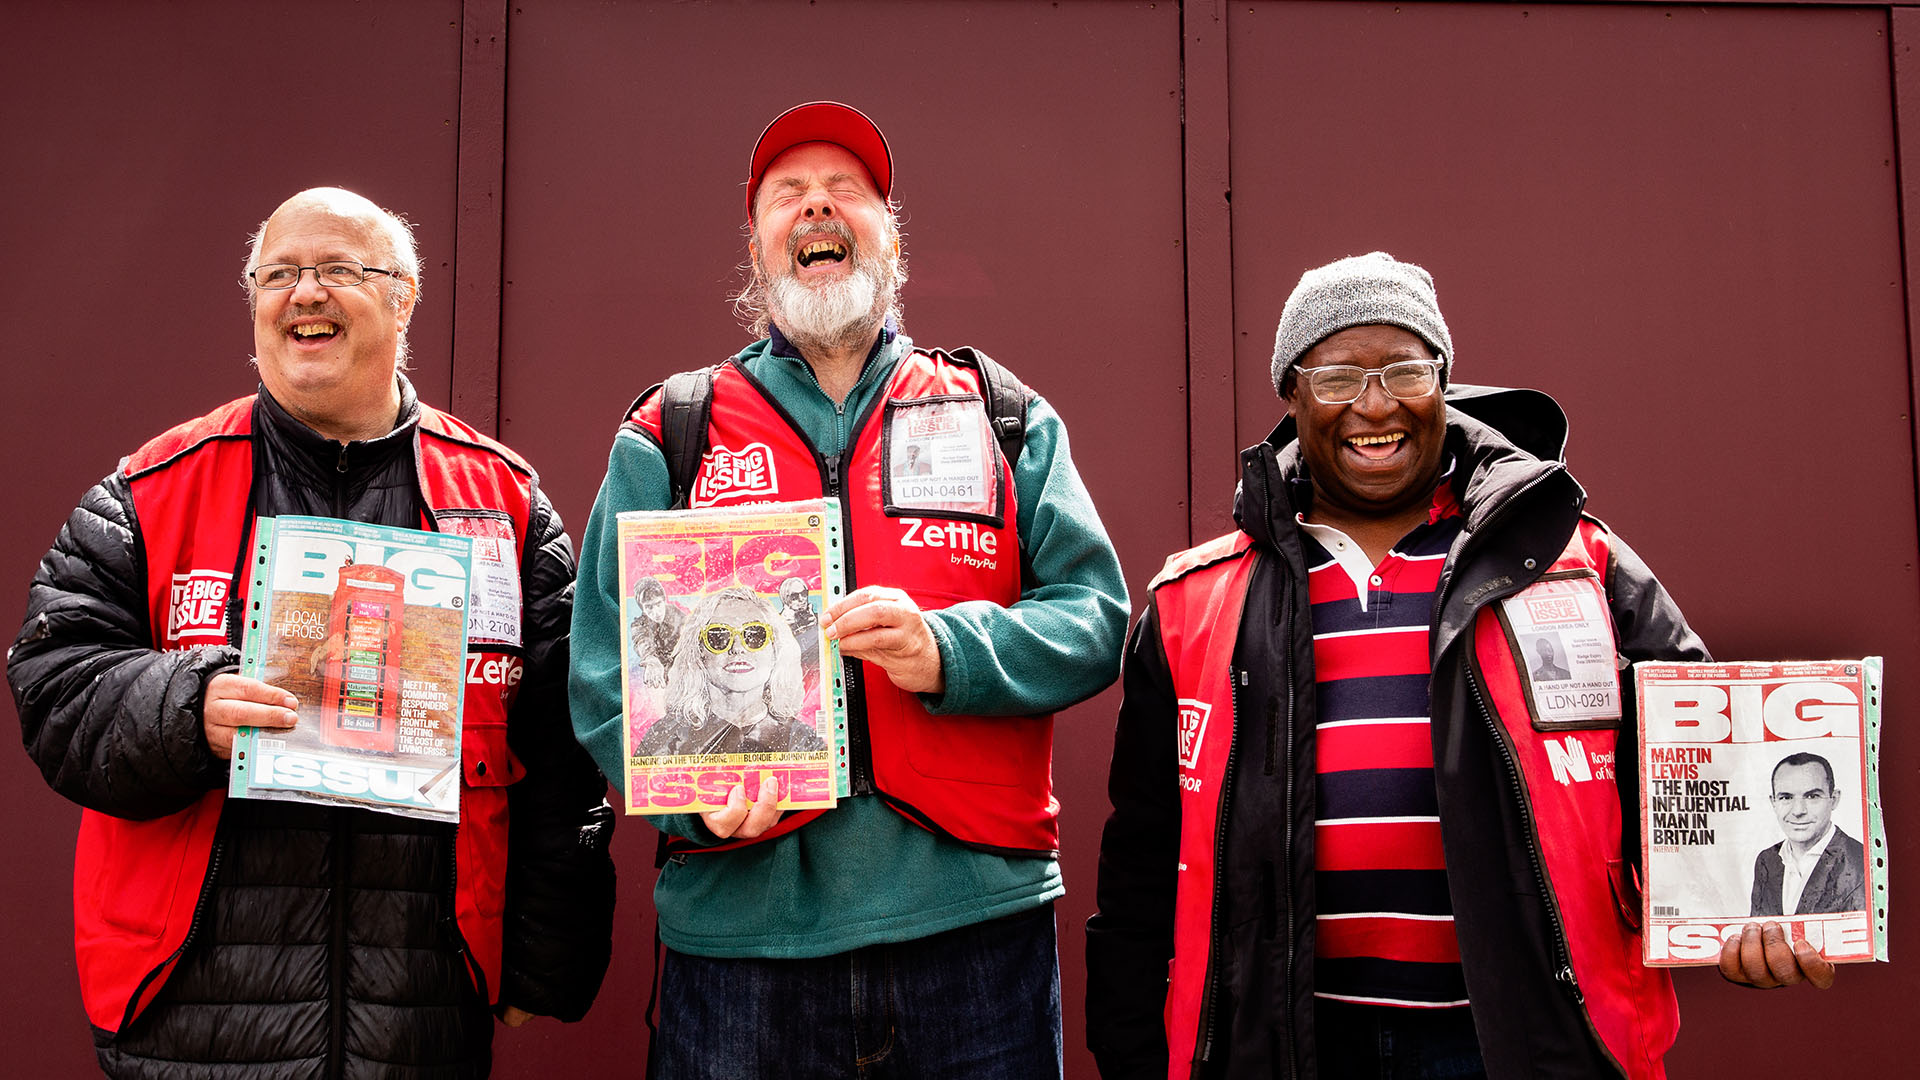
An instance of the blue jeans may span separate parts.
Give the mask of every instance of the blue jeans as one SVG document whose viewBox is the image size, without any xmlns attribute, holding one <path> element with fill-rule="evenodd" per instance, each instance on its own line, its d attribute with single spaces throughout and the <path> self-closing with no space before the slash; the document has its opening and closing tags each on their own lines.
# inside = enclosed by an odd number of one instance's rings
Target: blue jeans
<svg viewBox="0 0 1920 1080">
<path fill-rule="evenodd" d="M 1053 908 L 1048 906 L 913 941 L 871 946 L 828 957 L 795 960 L 713 959 L 663 950 L 659 994 L 660 1021 L 650 1049 L 649 1076 L 667 1080 L 736 1080 L 741 1077 L 1011 1080 L 1062 1076 L 1061 1006 Z"/>
<path fill-rule="evenodd" d="M 1485 1069 L 1469 1007 L 1424 1009 L 1356 1004 L 1320 998 L 1315 1002 L 1315 1035 L 1321 1077 L 1331 1078 L 1378 1078 L 1382 1080 L 1468 1080 L 1485 1077 Z"/>
</svg>

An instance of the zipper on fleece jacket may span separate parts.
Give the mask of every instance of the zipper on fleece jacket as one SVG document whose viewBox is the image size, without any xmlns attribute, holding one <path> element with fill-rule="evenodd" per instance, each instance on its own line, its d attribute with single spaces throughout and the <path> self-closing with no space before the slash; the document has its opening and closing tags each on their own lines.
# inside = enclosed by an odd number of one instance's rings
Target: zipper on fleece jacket
<svg viewBox="0 0 1920 1080">
<path fill-rule="evenodd" d="M 849 790 L 851 795 L 857 796 L 874 793 L 871 744 L 866 719 L 864 689 L 860 682 L 860 661 L 842 658 L 839 664 L 847 707 L 849 755 Z M 844 477 L 841 466 L 848 445 L 843 442 L 839 450 L 831 456 L 816 455 L 820 461 L 826 495 L 840 500 L 843 579 L 851 587 L 855 573 L 851 506 L 844 490 Z"/>
<path fill-rule="evenodd" d="M 843 467 L 855 435 L 862 430 L 886 398 L 884 387 L 852 421 L 848 421 L 845 398 L 836 401 L 826 393 L 810 363 L 801 364 L 817 391 L 831 403 L 834 413 L 834 437 L 836 444 L 831 455 L 821 452 L 806 431 L 742 364 L 737 368 L 751 387 L 796 434 L 814 455 L 825 495 L 840 500 L 844 582 L 854 588 L 855 570 L 851 503 L 844 489 L 846 480 Z M 847 709 L 849 788 L 852 797 L 874 793 L 872 755 L 867 725 L 864 689 L 859 676 L 860 662 L 842 658 L 840 666 Z M 861 378 L 865 377 L 867 368 L 863 366 Z"/>
</svg>

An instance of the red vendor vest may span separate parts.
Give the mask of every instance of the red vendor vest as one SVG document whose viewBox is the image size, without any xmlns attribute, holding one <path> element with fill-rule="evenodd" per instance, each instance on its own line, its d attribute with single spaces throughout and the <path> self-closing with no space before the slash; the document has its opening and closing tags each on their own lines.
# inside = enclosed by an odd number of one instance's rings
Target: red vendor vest
<svg viewBox="0 0 1920 1080">
<path fill-rule="evenodd" d="M 1170 1078 L 1189 1078 L 1198 1050 L 1202 1006 L 1210 979 L 1212 919 L 1219 879 L 1215 862 L 1218 831 L 1224 827 L 1222 797 L 1234 723 L 1230 669 L 1248 584 L 1257 558 L 1245 533 L 1235 533 L 1172 557 L 1150 587 L 1164 613 L 1159 622 L 1172 684 L 1176 690 L 1181 819 L 1176 884 L 1174 945 L 1165 1010 Z"/>
<path fill-rule="evenodd" d="M 888 508 L 890 465 L 896 482 L 906 468 L 890 458 L 886 436 L 895 419 L 926 403 L 983 401 L 980 370 L 945 353 L 914 350 L 904 354 L 872 408 L 859 420 L 841 462 L 827 462 L 737 361 L 715 366 L 705 449 L 689 498 L 694 508 L 839 496 L 849 551 L 849 585 L 884 584 L 902 588 L 926 611 L 976 599 L 1009 606 L 1021 596 L 1022 574 L 1013 471 L 983 419 L 981 449 L 998 490 L 998 515 Z M 1056 854 L 1059 809 L 1051 784 L 1052 716 L 931 716 L 915 694 L 900 691 L 875 664 L 843 663 L 848 685 L 854 792 L 875 791 L 910 821 L 974 847 L 1012 854 Z M 790 812 L 756 840 L 705 846 L 669 841 L 673 852 L 712 852 L 793 832 L 825 811 Z M 661 393 L 651 391 L 638 402 L 628 421 L 662 443 Z"/>
<path fill-rule="evenodd" d="M 1663 1058 L 1678 1034 L 1679 1014 L 1668 971 L 1643 966 L 1638 887 L 1621 851 L 1621 809 L 1613 769 L 1633 767 L 1634 747 L 1620 745 L 1618 728 L 1536 731 L 1515 657 L 1515 646 L 1493 603 L 1476 611 L 1471 657 L 1502 737 L 1525 785 L 1531 827 L 1589 1022 L 1606 1050 L 1632 1079 L 1664 1078 Z M 1151 586 L 1178 710 L 1181 818 L 1172 957 L 1164 1018 L 1169 1049 L 1168 1077 L 1182 1080 L 1195 1074 L 1207 989 L 1213 981 L 1214 902 L 1220 868 L 1214 864 L 1219 830 L 1225 827 L 1222 794 L 1235 723 L 1231 665 L 1249 583 L 1260 555 L 1244 533 L 1235 533 L 1173 556 Z M 1532 588 L 1578 586 L 1604 591 L 1610 537 L 1599 523 L 1584 517 L 1561 555 Z"/>
<path fill-rule="evenodd" d="M 253 527 L 246 511 L 253 478 L 251 424 L 255 398 L 248 396 L 171 430 L 142 447 L 124 462 L 141 535 L 153 647 L 161 650 L 238 643 L 246 576 L 238 572 Z M 213 863 L 217 825 L 227 795 L 215 789 L 184 810 L 153 820 L 133 821 L 84 809 L 76 851 L 74 891 L 76 954 L 84 1004 L 93 1025 L 117 1033 L 151 1002 L 184 950 Z M 463 707 L 461 821 L 456 834 L 456 920 L 465 942 L 469 971 L 490 1000 L 497 1000 L 501 961 L 508 812 L 506 786 L 519 779 L 523 768 L 508 748 L 505 723 L 518 678 L 476 684 L 470 674 Z M 534 473 L 517 455 L 451 417 L 423 404 L 415 442 L 417 471 L 425 504 L 439 519 L 508 516 L 518 555 L 523 556 Z M 519 657 L 470 649 L 469 670 L 507 671 Z"/>
</svg>

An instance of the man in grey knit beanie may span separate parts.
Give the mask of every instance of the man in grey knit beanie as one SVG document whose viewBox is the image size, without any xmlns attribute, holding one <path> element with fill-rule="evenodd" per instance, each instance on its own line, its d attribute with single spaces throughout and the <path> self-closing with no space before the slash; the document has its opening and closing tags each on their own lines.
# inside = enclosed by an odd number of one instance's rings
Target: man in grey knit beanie
<svg viewBox="0 0 1920 1080">
<path fill-rule="evenodd" d="M 1095 915 L 1087 924 L 1087 1039 L 1104 1076 L 1475 1076 L 1501 1080 L 1660 1080 L 1680 1019 L 1670 975 L 1641 961 L 1712 962 L 1734 984 L 1832 986 L 1834 965 L 1776 921 L 1744 923 L 1746 903 L 1720 921 L 1731 934 L 1687 946 L 1643 929 L 1621 875 L 1642 853 L 1636 830 L 1629 662 L 1707 660 L 1706 648 L 1650 569 L 1602 521 L 1582 513 L 1587 494 L 1560 459 L 1567 417 L 1539 391 L 1444 385 L 1454 349 L 1427 270 L 1377 251 L 1308 270 L 1285 303 L 1270 370 L 1287 412 L 1266 441 L 1243 452 L 1232 533 L 1168 558 L 1125 653 Z"/>
<path fill-rule="evenodd" d="M 1283 395 L 1286 375 L 1315 344 L 1341 330 L 1368 324 L 1394 325 L 1416 334 L 1426 342 L 1442 365 L 1443 384 L 1454 354 L 1448 327 L 1438 307 L 1432 276 L 1423 268 L 1379 251 L 1345 258 L 1305 272 L 1286 303 L 1277 332 L 1270 372 L 1277 392 Z"/>
</svg>

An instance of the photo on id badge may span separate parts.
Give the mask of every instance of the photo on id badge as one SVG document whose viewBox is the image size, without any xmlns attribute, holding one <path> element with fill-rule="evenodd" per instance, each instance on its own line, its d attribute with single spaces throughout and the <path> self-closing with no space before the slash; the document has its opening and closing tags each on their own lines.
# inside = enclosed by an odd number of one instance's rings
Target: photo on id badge
<svg viewBox="0 0 1920 1080">
<path fill-rule="evenodd" d="M 920 515 L 983 521 L 997 527 L 1002 524 L 1002 485 L 995 445 L 983 401 L 976 396 L 887 403 L 884 434 L 886 459 L 884 505 L 891 516 Z"/>
<path fill-rule="evenodd" d="M 1521 635 L 1522 649 L 1527 661 L 1531 679 L 1535 682 L 1561 681 L 1571 677 L 1561 658 L 1566 654 L 1565 644 L 1559 633 Z"/>
</svg>

